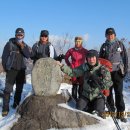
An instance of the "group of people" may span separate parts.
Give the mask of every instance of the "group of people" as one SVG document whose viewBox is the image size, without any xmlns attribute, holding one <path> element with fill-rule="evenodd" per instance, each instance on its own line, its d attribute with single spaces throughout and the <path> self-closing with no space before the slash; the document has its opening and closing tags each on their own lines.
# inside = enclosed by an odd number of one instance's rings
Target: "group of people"
<svg viewBox="0 0 130 130">
<path fill-rule="evenodd" d="M 55 62 L 60 66 L 62 71 L 68 75 L 72 77 L 72 96 L 76 101 L 76 107 L 77 109 L 92 113 L 94 110 L 98 112 L 98 115 L 104 118 L 103 113 L 104 115 L 105 109 L 105 102 L 104 98 L 102 94 L 107 97 L 107 101 L 110 106 L 112 112 L 117 112 L 117 118 L 124 122 L 127 121 L 124 113 L 124 116 L 120 116 L 120 111 L 121 113 L 125 112 L 125 105 L 123 97 L 123 79 L 127 72 L 128 64 L 128 60 L 127 53 L 125 47 L 121 41 L 116 38 L 116 34 L 114 28 L 107 28 L 105 32 L 106 41 L 102 45 L 99 53 L 95 50 L 88 50 L 83 47 L 83 39 L 79 36 L 75 37 L 75 46 L 67 51 L 65 55 L 61 55 L 57 56 L 55 49 L 49 41 L 49 33 L 46 29 L 41 31 L 39 41 L 35 43 L 31 49 L 24 41 L 25 31 L 21 28 L 17 28 L 15 32 L 15 38 L 11 38 L 7 43 L 4 48 L 2 56 L 2 63 L 3 67 L 6 72 L 6 79 L 4 92 L 3 103 L 2 116 L 6 116 L 8 114 L 9 110 L 10 93 L 13 91 L 13 87 L 16 82 L 16 89 L 14 97 L 14 102 L 12 107 L 15 108 L 19 105 L 21 98 L 22 91 L 24 83 L 26 82 L 25 77 L 26 62 L 26 58 L 31 58 L 34 64 L 38 59 L 43 58 L 49 57 L 53 58 L 59 61 Z M 103 58 L 110 61 L 112 64 L 112 73 L 105 66 L 101 64 L 98 58 Z M 62 58 L 64 58 L 67 65 L 62 64 L 61 61 Z M 113 97 L 113 88 L 115 92 L 115 104 Z"/>
<path fill-rule="evenodd" d="M 113 114 L 109 116 L 115 116 L 115 118 L 119 119 L 123 122 L 127 122 L 127 120 L 125 116 L 125 105 L 123 97 L 123 78 L 126 76 L 128 67 L 128 58 L 126 49 L 124 45 L 121 41 L 117 39 L 116 34 L 114 28 L 107 28 L 105 32 L 106 41 L 103 43 L 98 53 L 96 50 L 89 50 L 83 49 L 82 45 L 82 41 L 81 38 L 77 44 L 76 39 L 75 41 L 75 47 L 68 50 L 65 56 L 65 59 L 67 66 L 59 62 L 57 62 L 63 72 L 72 77 L 72 94 L 73 98 L 77 101 L 76 106 L 77 109 L 85 111 L 92 113 L 95 111 L 103 118 L 105 118 L 105 98 L 110 107 L 108 111 Z M 111 71 L 105 66 L 101 64 L 99 58 L 102 58 L 107 60 L 111 62 L 112 66 L 112 70 Z M 71 62 L 67 61 L 69 56 L 71 56 Z M 113 90 L 114 88 L 115 96 L 115 100 L 113 97 Z M 80 47 L 77 46 L 78 43 L 81 43 Z M 79 97 L 77 99 L 77 90 L 78 92 Z M 82 48 L 82 54 L 80 51 Z"/>
</svg>

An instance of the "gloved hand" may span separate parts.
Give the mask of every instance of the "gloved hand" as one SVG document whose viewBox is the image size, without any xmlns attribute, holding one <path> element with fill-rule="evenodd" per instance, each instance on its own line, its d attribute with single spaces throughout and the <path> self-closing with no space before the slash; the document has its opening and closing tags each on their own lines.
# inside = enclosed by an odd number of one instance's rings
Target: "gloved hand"
<svg viewBox="0 0 130 130">
<path fill-rule="evenodd" d="M 63 58 L 64 60 L 65 55 L 63 54 L 61 54 L 55 59 L 61 62 L 62 60 Z"/>
<path fill-rule="evenodd" d="M 99 77 L 96 76 L 91 74 L 89 78 L 88 83 L 89 83 L 91 87 L 95 88 L 103 86 L 102 85 L 102 84 L 99 78 Z"/>
<path fill-rule="evenodd" d="M 89 78 L 90 80 L 94 81 L 98 81 L 100 79 L 98 77 L 92 74 L 91 74 Z"/>
<path fill-rule="evenodd" d="M 101 86 L 102 84 L 101 80 L 98 76 L 92 75 L 91 75 L 89 79 L 93 81 L 94 82 L 95 82 Z"/>
<path fill-rule="evenodd" d="M 101 91 L 105 96 L 109 96 L 110 92 L 109 90 L 103 90 Z"/>
<path fill-rule="evenodd" d="M 18 46 L 22 49 L 23 49 L 25 45 L 23 44 L 25 43 L 20 42 L 22 43 L 17 43 Z"/>
<path fill-rule="evenodd" d="M 65 58 L 65 55 L 64 54 L 60 54 L 59 56 L 59 60 L 60 58 L 61 60 Z"/>
</svg>

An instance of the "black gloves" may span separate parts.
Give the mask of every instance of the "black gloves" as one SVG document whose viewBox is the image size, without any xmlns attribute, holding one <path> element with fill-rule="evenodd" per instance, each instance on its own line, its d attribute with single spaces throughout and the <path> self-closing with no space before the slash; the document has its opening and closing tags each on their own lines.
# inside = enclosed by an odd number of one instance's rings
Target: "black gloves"
<svg viewBox="0 0 130 130">
<path fill-rule="evenodd" d="M 66 58 L 65 57 L 65 55 L 64 54 L 60 54 L 59 56 L 55 58 L 56 60 L 62 62 L 62 59 Z"/>
<path fill-rule="evenodd" d="M 88 78 L 93 81 L 98 81 L 99 79 L 97 76 L 93 75 L 92 75 Z"/>
<path fill-rule="evenodd" d="M 95 76 L 96 75 L 92 75 L 89 77 L 88 84 L 91 84 L 89 85 L 93 88 L 102 87 L 102 83 L 99 77 Z"/>
</svg>

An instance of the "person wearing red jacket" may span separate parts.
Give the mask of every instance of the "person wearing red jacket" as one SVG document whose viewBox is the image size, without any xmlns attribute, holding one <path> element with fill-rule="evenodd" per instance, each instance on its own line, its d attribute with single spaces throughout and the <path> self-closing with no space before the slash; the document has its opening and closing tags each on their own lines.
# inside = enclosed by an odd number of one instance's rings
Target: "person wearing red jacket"
<svg viewBox="0 0 130 130">
<path fill-rule="evenodd" d="M 83 41 L 82 37 L 77 36 L 76 38 L 75 36 L 75 47 L 71 48 L 66 52 L 65 56 L 65 60 L 66 64 L 72 68 L 72 69 L 77 67 L 83 64 L 84 63 L 85 63 L 87 51 L 87 49 L 83 48 L 82 44 L 83 42 Z M 72 77 L 72 95 L 75 100 L 77 100 L 77 92 L 79 96 L 79 98 L 82 92 L 83 84 L 83 76 L 80 77 L 76 78 L 77 77 Z M 79 84 L 79 88 L 78 86 Z"/>
</svg>

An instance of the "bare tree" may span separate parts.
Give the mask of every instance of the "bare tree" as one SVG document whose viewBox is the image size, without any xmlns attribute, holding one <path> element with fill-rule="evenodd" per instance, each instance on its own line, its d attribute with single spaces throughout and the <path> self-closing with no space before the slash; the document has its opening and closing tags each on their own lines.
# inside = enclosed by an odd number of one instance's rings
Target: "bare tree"
<svg viewBox="0 0 130 130">
<path fill-rule="evenodd" d="M 51 40 L 52 44 L 53 43 L 58 54 L 65 54 L 68 49 L 72 46 L 73 41 L 73 37 L 68 33 L 64 34 L 66 35 L 59 37 L 61 36 L 55 37 L 54 36 Z"/>
<path fill-rule="evenodd" d="M 130 41 L 129 41 L 125 38 L 124 37 L 119 40 L 122 42 L 123 42 L 127 50 L 130 48 L 129 45 L 130 45 Z"/>
</svg>

